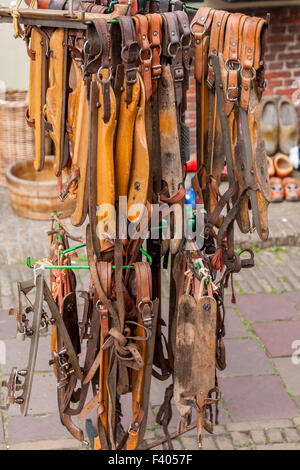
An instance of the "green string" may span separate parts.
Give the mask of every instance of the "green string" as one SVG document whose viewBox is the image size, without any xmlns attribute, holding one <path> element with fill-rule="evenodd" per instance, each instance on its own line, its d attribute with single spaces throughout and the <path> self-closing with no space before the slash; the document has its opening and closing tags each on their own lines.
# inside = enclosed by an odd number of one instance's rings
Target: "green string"
<svg viewBox="0 0 300 470">
<path fill-rule="evenodd" d="M 62 238 L 60 234 L 57 235 L 59 241 L 62 241 Z M 60 225 L 57 221 L 56 228 L 59 229 L 60 229 Z M 58 216 L 57 215 L 57 211 L 54 211 L 54 215 Z"/>
<path fill-rule="evenodd" d="M 86 246 L 86 244 L 81 244 L 76 246 L 75 246 L 71 248 L 65 250 L 61 250 L 61 254 L 63 255 L 70 252 L 75 251 L 77 249 L 79 249 Z"/>
</svg>

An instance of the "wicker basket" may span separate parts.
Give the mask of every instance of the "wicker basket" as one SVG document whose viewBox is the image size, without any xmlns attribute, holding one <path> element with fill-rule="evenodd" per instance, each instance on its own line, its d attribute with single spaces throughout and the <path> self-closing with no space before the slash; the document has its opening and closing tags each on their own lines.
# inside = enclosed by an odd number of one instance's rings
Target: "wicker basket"
<svg viewBox="0 0 300 470">
<path fill-rule="evenodd" d="M 33 129 L 28 126 L 26 122 L 25 115 L 28 104 L 28 91 L 6 90 L 3 98 L 2 94 L 0 101 L 0 185 L 6 186 L 6 169 L 13 163 L 20 160 L 32 159 L 34 156 L 34 134 Z"/>
</svg>

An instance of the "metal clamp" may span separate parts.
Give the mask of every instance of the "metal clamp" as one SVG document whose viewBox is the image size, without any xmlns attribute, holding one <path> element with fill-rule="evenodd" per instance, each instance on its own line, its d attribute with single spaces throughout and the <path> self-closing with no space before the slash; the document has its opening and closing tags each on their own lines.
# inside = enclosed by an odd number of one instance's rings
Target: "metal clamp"
<svg viewBox="0 0 300 470">
<path fill-rule="evenodd" d="M 60 389 L 66 386 L 68 382 L 70 376 L 74 374 L 74 369 L 70 368 L 72 367 L 68 360 L 67 350 L 64 346 L 60 351 L 53 351 L 53 359 L 50 360 L 49 363 L 50 366 L 54 364 L 55 364 L 60 372 L 62 377 L 59 380 L 57 384 L 57 388 Z"/>
<path fill-rule="evenodd" d="M 23 382 L 20 378 L 26 376 L 28 372 L 26 369 L 22 370 L 19 370 L 15 367 L 13 367 L 8 381 L 4 380 L 0 383 L 2 387 L 7 388 L 7 394 L 6 401 L 5 405 L 0 405 L 0 409 L 5 410 L 9 408 L 11 404 L 17 404 L 22 405 L 24 401 L 21 395 L 16 397 L 17 392 L 23 391 Z"/>
</svg>

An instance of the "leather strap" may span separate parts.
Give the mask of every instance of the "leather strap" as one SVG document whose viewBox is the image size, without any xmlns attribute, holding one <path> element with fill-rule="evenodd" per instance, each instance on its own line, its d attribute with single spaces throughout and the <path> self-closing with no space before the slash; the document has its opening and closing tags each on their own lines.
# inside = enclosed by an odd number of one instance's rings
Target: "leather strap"
<svg viewBox="0 0 300 470">
<path fill-rule="evenodd" d="M 115 49 L 119 49 L 121 42 L 121 57 L 124 68 L 126 83 L 126 103 L 130 104 L 132 100 L 132 86 L 137 80 L 137 72 L 136 63 L 138 59 L 138 55 L 139 51 L 134 23 L 131 17 L 125 16 L 123 17 L 118 17 L 118 23 L 114 23 L 111 28 L 112 46 L 112 52 Z"/>
<path fill-rule="evenodd" d="M 223 52 L 223 45 L 225 34 L 225 29 L 226 25 L 229 15 L 229 13 L 221 10 L 217 10 L 214 15 L 213 21 L 211 29 L 210 41 L 210 45 L 208 55 L 208 75 L 207 79 L 208 85 L 212 88 L 214 84 L 214 73 L 211 58 L 213 56 L 217 56 L 219 53 L 219 51 Z"/>
<path fill-rule="evenodd" d="M 167 442 L 168 442 L 168 449 L 170 450 L 174 450 L 174 449 L 170 435 L 168 431 L 168 425 L 171 420 L 172 416 L 172 411 L 171 400 L 173 397 L 173 384 L 171 384 L 166 388 L 165 392 L 164 401 L 160 407 L 158 413 L 157 412 L 156 422 L 163 427 L 163 430 L 165 434 Z"/>
<path fill-rule="evenodd" d="M 241 77 L 241 95 L 240 106 L 247 112 L 250 96 L 251 84 L 256 78 L 256 71 L 260 66 L 260 34 L 265 23 L 263 19 L 254 17 L 252 18 L 248 17 L 244 24 L 241 49 L 241 69 L 240 73 Z"/>
<path fill-rule="evenodd" d="M 117 450 L 125 449 L 124 448 L 126 443 L 130 435 L 138 434 L 137 433 L 142 423 L 144 415 L 144 411 L 140 406 L 139 410 L 132 420 L 128 430 L 124 435 L 117 448 Z"/>
<path fill-rule="evenodd" d="M 193 421 L 193 423 L 185 428 L 180 432 L 176 431 L 158 440 L 154 441 L 151 442 L 144 447 L 143 446 L 143 450 L 150 450 L 164 443 L 169 441 L 170 439 L 173 440 L 187 432 L 191 431 L 197 427 L 197 423 Z"/>
<path fill-rule="evenodd" d="M 91 372 L 90 372 L 93 367 L 94 362 L 98 345 L 99 333 L 100 325 L 99 318 L 99 314 L 94 305 L 89 300 L 89 316 L 91 316 L 91 324 L 90 328 L 91 334 L 88 339 L 87 346 L 87 350 L 84 364 L 83 369 L 83 374 L 84 378 L 82 384 L 79 402 L 76 408 L 71 408 L 69 405 L 64 412 L 69 415 L 77 415 L 83 410 L 89 388 L 89 382 L 90 382 L 87 378 Z"/>
<path fill-rule="evenodd" d="M 165 13 L 169 11 L 170 11 L 170 1 L 168 0 L 160 0 L 158 3 L 159 13 Z"/>
<path fill-rule="evenodd" d="M 193 44 L 195 49 L 194 62 L 194 68 L 195 78 L 197 82 L 201 83 L 202 79 L 203 69 L 203 37 L 209 33 L 213 18 L 215 10 L 208 7 L 202 7 L 197 11 L 195 16 L 190 26 L 192 37 L 193 35 Z"/>
<path fill-rule="evenodd" d="M 243 14 L 235 13 L 229 16 L 227 23 L 223 57 L 225 62 L 225 69 L 227 73 L 227 81 L 225 93 L 226 103 L 225 111 L 228 116 L 233 108 L 235 102 L 237 102 L 239 98 L 239 83 L 240 61 L 240 49 L 241 47 L 240 34 L 243 24 L 247 17 Z"/>
<path fill-rule="evenodd" d="M 220 66 L 219 60 L 217 56 L 213 56 L 212 59 L 213 66 L 216 86 L 217 102 L 219 113 L 222 132 L 224 149 L 226 157 L 227 169 L 228 173 L 229 183 L 231 185 L 234 183 L 235 179 L 233 166 L 233 162 L 231 142 L 228 120 L 225 111 L 225 103 L 224 96 L 222 88 L 222 82 Z"/>
<path fill-rule="evenodd" d="M 89 227 L 91 235 L 91 239 L 93 247 L 93 254 L 94 252 L 99 260 L 101 255 L 100 250 L 100 241 L 96 231 L 98 219 L 96 214 L 97 198 L 97 172 L 93 170 L 97 167 L 97 149 L 98 141 L 97 143 L 98 129 L 98 111 L 97 104 L 99 101 L 99 89 L 95 79 L 93 79 L 90 86 L 90 97 L 89 101 L 90 113 L 89 151 L 88 158 L 88 185 L 89 189 L 88 196 L 89 209 L 88 207 L 90 225 Z"/>
<path fill-rule="evenodd" d="M 104 123 L 108 122 L 110 118 L 110 98 L 111 76 L 110 52 L 111 44 L 110 34 L 108 25 L 105 19 L 94 19 L 93 22 L 94 25 L 99 37 L 99 41 L 101 45 L 101 65 L 97 73 L 97 77 L 101 85 L 103 96 L 104 109 L 103 110 L 103 119 Z"/>
<path fill-rule="evenodd" d="M 162 52 L 165 59 L 170 58 L 171 60 L 171 71 L 173 79 L 175 91 L 175 95 L 177 108 L 181 105 L 183 95 L 183 91 L 182 87 L 184 78 L 184 71 L 182 63 L 182 51 L 181 46 L 180 37 L 176 15 L 171 12 L 162 14 L 164 30 L 163 39 L 163 43 Z"/>
<path fill-rule="evenodd" d="M 158 85 L 158 80 L 161 75 L 161 66 L 160 59 L 162 48 L 162 18 L 160 14 L 155 13 L 153 14 L 147 15 L 148 23 L 148 34 L 152 55 L 151 73 L 152 77 L 152 95 L 156 92 Z"/>
<path fill-rule="evenodd" d="M 97 262 L 97 269 L 98 277 L 100 280 L 102 286 L 105 293 L 108 298 L 111 296 L 112 278 L 112 264 L 104 261 Z M 107 308 L 103 304 L 100 299 L 96 306 L 96 307 L 100 314 L 101 331 L 104 339 L 106 339 L 109 333 L 109 312 Z"/>
<path fill-rule="evenodd" d="M 137 14 L 133 18 L 135 23 L 136 29 L 137 42 L 139 47 L 139 59 L 141 71 L 143 78 L 145 86 L 146 96 L 148 102 L 152 95 L 151 65 L 152 55 L 152 51 L 148 37 L 148 21 L 146 16 Z"/>
<path fill-rule="evenodd" d="M 183 64 L 186 71 L 189 71 L 190 61 L 190 52 L 191 38 L 191 34 L 189 22 L 189 19 L 186 13 L 182 11 L 175 11 L 175 14 L 177 19 L 181 45 L 183 54 Z"/>
<path fill-rule="evenodd" d="M 210 232 L 213 228 L 216 222 L 219 218 L 223 209 L 226 205 L 233 197 L 236 193 L 238 189 L 238 186 L 236 181 L 232 186 L 230 186 L 227 190 L 221 197 L 217 203 L 215 208 L 212 214 L 211 213 L 207 219 L 204 231 L 204 236 L 208 236 Z"/>
<path fill-rule="evenodd" d="M 104 289 L 99 278 L 96 263 L 94 257 L 90 230 L 90 226 L 87 226 L 86 237 L 86 243 L 87 249 L 88 261 L 90 268 L 91 276 L 96 290 L 100 300 L 112 317 L 114 325 L 116 328 L 120 329 L 120 322 L 118 314 L 113 305 L 111 301 L 107 297 Z"/>
<path fill-rule="evenodd" d="M 136 304 L 138 310 L 141 314 L 143 325 L 147 328 L 151 328 L 152 324 L 152 276 L 151 269 L 148 262 L 138 262 L 134 264 L 135 274 L 136 272 L 137 290 Z"/>
<path fill-rule="evenodd" d="M 191 55 L 191 34 L 189 22 L 189 18 L 185 12 L 176 10 L 175 13 L 177 19 L 182 53 L 182 63 L 184 68 L 183 91 L 182 103 L 181 110 L 181 114 L 185 113 L 187 106 L 186 97 L 186 93 L 189 87 L 189 78 Z M 181 3 L 180 1 L 175 3 Z"/>
</svg>

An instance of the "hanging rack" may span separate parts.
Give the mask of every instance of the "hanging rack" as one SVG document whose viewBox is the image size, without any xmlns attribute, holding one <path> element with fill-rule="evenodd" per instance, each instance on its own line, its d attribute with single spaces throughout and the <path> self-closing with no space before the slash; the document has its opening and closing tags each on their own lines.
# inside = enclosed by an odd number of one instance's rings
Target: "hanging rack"
<svg viewBox="0 0 300 470">
<path fill-rule="evenodd" d="M 69 10 L 49 10 L 26 8 L 18 9 L 18 23 L 25 25 L 36 25 L 40 26 L 57 27 L 69 29 L 79 29 L 86 30 L 93 19 L 97 18 L 98 14 L 82 11 L 78 11 L 74 12 L 73 7 L 73 0 L 69 2 Z M 14 19 L 13 9 L 7 8 L 0 8 L 0 23 L 12 23 Z M 199 8 L 189 4 L 185 4 L 185 8 L 195 10 Z M 118 19 L 111 19 L 106 21 L 109 23 L 117 23 Z M 110 7 L 117 3 L 113 0 L 109 7 Z M 173 5 L 175 2 L 171 0 L 170 4 Z M 155 1 L 159 2 L 159 0 L 150 0 L 155 2 Z"/>
</svg>

